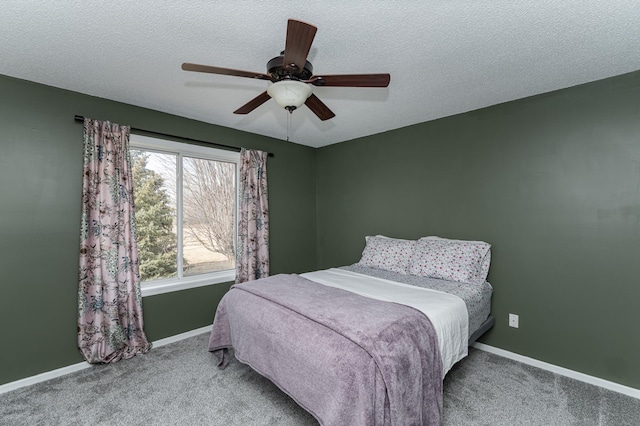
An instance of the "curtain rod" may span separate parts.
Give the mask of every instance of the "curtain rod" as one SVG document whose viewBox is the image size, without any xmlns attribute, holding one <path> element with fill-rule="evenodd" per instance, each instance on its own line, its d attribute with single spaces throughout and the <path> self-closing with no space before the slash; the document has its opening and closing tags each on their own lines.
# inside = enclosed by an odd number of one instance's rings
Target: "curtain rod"
<svg viewBox="0 0 640 426">
<path fill-rule="evenodd" d="M 167 137 L 185 140 L 195 142 L 203 143 L 224 149 L 229 150 L 235 151 L 239 152 L 242 149 L 237 147 L 206 141 L 185 137 L 173 135 L 169 134 L 131 127 L 131 130 L 134 131 L 148 133 L 157 135 Z M 83 122 L 86 117 L 78 115 L 74 116 L 75 121 Z M 272 153 L 268 153 L 269 158 L 275 155 Z"/>
</svg>

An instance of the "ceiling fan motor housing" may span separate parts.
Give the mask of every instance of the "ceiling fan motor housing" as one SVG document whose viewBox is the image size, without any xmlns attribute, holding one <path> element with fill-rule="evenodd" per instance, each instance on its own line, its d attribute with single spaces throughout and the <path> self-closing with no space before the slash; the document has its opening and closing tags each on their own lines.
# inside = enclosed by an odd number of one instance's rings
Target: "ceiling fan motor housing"
<svg viewBox="0 0 640 426">
<path fill-rule="evenodd" d="M 305 65 L 303 70 L 298 70 L 296 66 L 292 64 L 294 66 L 285 66 L 284 61 L 284 55 L 280 55 L 270 60 L 267 64 L 267 72 L 277 81 L 285 79 L 302 80 L 309 80 L 313 74 L 313 67 L 311 63 L 305 60 Z"/>
</svg>

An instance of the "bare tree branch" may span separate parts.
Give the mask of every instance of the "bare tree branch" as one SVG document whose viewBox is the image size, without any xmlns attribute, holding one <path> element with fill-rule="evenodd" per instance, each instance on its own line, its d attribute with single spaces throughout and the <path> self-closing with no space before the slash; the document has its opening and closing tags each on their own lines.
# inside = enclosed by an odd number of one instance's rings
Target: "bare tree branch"
<svg viewBox="0 0 640 426">
<path fill-rule="evenodd" d="M 185 158 L 183 174 L 183 223 L 185 233 L 195 239 L 210 251 L 223 254 L 229 259 L 233 259 L 235 250 L 234 239 L 235 187 L 235 164 L 203 159 Z"/>
</svg>

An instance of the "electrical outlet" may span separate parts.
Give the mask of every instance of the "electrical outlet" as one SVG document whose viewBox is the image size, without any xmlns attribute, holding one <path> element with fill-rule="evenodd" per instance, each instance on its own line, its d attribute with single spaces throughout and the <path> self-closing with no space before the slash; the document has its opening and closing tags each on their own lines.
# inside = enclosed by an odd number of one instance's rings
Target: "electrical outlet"
<svg viewBox="0 0 640 426">
<path fill-rule="evenodd" d="M 511 327 L 518 328 L 519 326 L 519 315 L 510 313 L 509 316 L 509 326 Z"/>
</svg>

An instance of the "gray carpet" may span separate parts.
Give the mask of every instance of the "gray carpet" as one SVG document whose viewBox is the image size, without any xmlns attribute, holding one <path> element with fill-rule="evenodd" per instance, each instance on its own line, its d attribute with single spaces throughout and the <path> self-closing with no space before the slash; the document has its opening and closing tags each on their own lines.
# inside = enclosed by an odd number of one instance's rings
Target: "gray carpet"
<svg viewBox="0 0 640 426">
<path fill-rule="evenodd" d="M 204 334 L 152 350 L 148 355 L 110 365 L 96 367 L 0 395 L 0 425 L 277 425 L 318 425 L 315 420 L 275 386 L 246 366 L 234 360 L 224 371 L 215 367 L 210 353 L 206 350 L 208 335 Z M 446 377 L 444 401 L 445 425 L 640 425 L 640 400 L 589 385 L 472 348 L 469 357 L 458 363 Z"/>
</svg>

